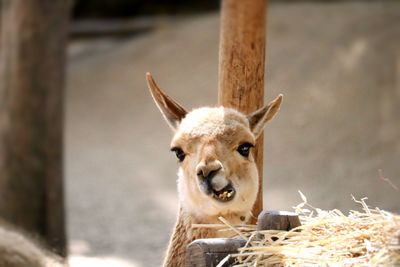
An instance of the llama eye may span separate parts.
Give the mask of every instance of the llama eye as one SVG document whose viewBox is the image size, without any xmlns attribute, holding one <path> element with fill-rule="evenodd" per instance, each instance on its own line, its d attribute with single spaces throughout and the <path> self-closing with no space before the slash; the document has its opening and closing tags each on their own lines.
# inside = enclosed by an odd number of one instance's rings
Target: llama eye
<svg viewBox="0 0 400 267">
<path fill-rule="evenodd" d="M 244 157 L 248 157 L 250 152 L 251 147 L 255 146 L 250 143 L 243 143 L 245 144 L 241 144 L 237 149 L 237 150 L 239 153 L 240 154 Z"/>
<path fill-rule="evenodd" d="M 186 155 L 183 150 L 177 147 L 175 147 L 170 150 L 174 152 L 175 152 L 176 156 L 179 160 L 181 162 L 183 161 Z"/>
</svg>

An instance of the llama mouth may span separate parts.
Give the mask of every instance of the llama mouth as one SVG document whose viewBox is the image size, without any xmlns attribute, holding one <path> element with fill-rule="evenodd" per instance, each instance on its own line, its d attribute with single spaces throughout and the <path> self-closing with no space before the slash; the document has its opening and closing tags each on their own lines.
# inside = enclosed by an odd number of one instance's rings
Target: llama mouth
<svg viewBox="0 0 400 267">
<path fill-rule="evenodd" d="M 214 190 L 212 190 L 212 197 L 217 200 L 221 202 L 227 202 L 233 199 L 235 195 L 236 191 L 235 190 L 231 184 L 228 184 L 226 187 L 218 191 Z"/>
</svg>

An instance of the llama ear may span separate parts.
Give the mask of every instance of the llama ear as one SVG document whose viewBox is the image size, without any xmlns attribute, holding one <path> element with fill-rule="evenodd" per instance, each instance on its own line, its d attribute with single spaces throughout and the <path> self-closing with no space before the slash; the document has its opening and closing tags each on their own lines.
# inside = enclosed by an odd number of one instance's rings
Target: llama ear
<svg viewBox="0 0 400 267">
<path fill-rule="evenodd" d="M 147 83 L 148 87 L 155 102 L 168 124 L 173 130 L 177 129 L 182 119 L 186 116 L 187 112 L 185 108 L 184 108 L 161 90 L 155 82 L 153 78 L 150 73 L 146 73 Z"/>
<path fill-rule="evenodd" d="M 263 130 L 266 123 L 271 120 L 278 111 L 280 107 L 282 100 L 283 96 L 281 93 L 279 96 L 272 101 L 267 105 L 248 115 L 247 117 L 249 121 L 251 131 L 252 131 L 256 138 L 258 138 L 261 134 Z"/>
</svg>

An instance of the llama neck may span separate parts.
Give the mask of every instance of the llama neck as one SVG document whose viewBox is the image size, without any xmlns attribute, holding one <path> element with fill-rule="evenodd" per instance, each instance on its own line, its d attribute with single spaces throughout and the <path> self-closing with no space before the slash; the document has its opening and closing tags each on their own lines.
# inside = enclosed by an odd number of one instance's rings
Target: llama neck
<svg viewBox="0 0 400 267">
<path fill-rule="evenodd" d="M 189 214 L 185 212 L 180 207 L 177 220 L 168 246 L 167 253 L 163 266 L 166 267 L 181 267 L 185 266 L 185 260 L 186 248 L 193 240 L 201 238 L 207 238 L 216 237 L 215 231 L 205 228 L 193 229 L 192 226 L 193 223 L 199 223 Z"/>
<path fill-rule="evenodd" d="M 163 266 L 166 267 L 181 267 L 185 266 L 185 260 L 186 248 L 193 240 L 203 238 L 225 237 L 233 235 L 228 231 L 222 233 L 210 228 L 192 228 L 192 224 L 211 224 L 215 223 L 219 224 L 221 223 L 218 218 L 220 216 L 197 218 L 186 212 L 181 207 L 179 210 L 178 217 L 169 244 Z M 222 216 L 233 224 L 242 224 L 249 220 L 249 217 L 241 214 L 226 214 Z"/>
</svg>

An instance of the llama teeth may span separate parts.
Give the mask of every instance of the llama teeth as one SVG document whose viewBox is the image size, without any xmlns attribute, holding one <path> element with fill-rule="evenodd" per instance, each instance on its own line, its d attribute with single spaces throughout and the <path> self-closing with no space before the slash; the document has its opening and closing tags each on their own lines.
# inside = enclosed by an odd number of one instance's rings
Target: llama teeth
<svg viewBox="0 0 400 267">
<path fill-rule="evenodd" d="M 230 198 L 232 196 L 233 192 L 229 190 L 230 191 L 225 191 L 219 194 L 218 193 L 218 198 L 220 198 L 222 200 L 226 200 Z"/>
<path fill-rule="evenodd" d="M 228 187 L 227 185 L 227 187 L 220 191 L 215 191 L 214 189 L 212 196 L 216 199 L 223 202 L 227 202 L 231 200 L 233 197 L 235 193 L 235 192 L 230 186 Z"/>
</svg>

